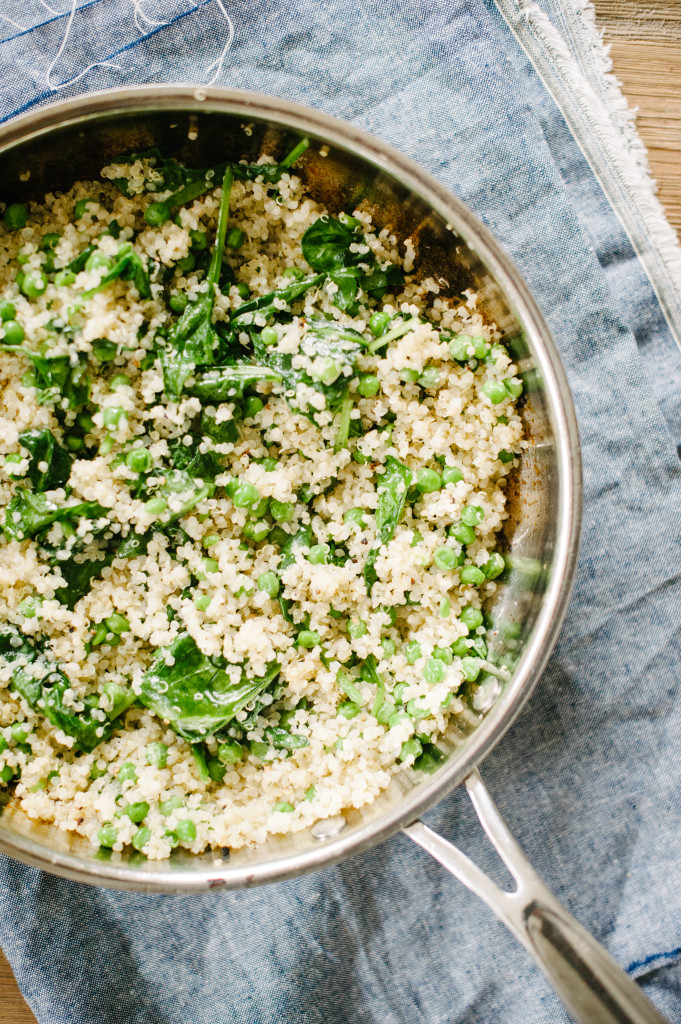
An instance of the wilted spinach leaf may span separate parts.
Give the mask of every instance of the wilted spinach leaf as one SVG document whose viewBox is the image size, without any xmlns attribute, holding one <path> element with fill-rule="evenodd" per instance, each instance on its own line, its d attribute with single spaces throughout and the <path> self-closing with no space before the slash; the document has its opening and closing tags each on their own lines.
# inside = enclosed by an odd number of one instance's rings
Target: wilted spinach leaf
<svg viewBox="0 0 681 1024">
<path fill-rule="evenodd" d="M 19 442 L 29 453 L 29 467 L 27 475 L 35 491 L 42 492 L 61 487 L 67 483 L 70 475 L 73 458 L 56 440 L 50 430 L 29 429 L 19 433 Z M 43 471 L 39 467 L 42 462 L 48 467 Z"/>
<path fill-rule="evenodd" d="M 248 678 L 241 666 L 236 683 L 231 679 L 236 669 L 220 657 L 208 658 L 199 649 L 192 637 L 184 632 L 169 647 L 158 651 L 154 664 L 143 676 L 140 700 L 164 721 L 168 722 L 173 730 L 191 742 L 199 742 L 226 725 L 241 710 L 273 681 L 279 672 L 279 664 L 272 663 L 263 677 Z M 166 653 L 172 657 L 173 665 L 165 664 Z"/>
<path fill-rule="evenodd" d="M 55 522 L 68 523 L 74 527 L 81 518 L 96 519 L 106 515 L 108 510 L 95 501 L 82 502 L 71 506 L 60 506 L 49 500 L 45 495 L 22 488 L 18 490 L 6 509 L 4 532 L 11 539 L 23 539 L 35 536 Z"/>
<path fill-rule="evenodd" d="M 386 458 L 386 467 L 378 485 L 378 501 L 375 517 L 376 535 L 368 554 L 364 570 L 364 579 L 369 593 L 378 578 L 375 569 L 375 562 L 381 547 L 389 543 L 402 516 L 408 490 L 413 478 L 412 472 L 391 455 Z"/>
<path fill-rule="evenodd" d="M 32 708 L 44 714 L 51 724 L 73 738 L 77 748 L 89 753 L 100 743 L 110 737 L 115 728 L 115 719 L 136 700 L 135 692 L 118 687 L 112 710 L 100 721 L 99 694 L 94 694 L 79 698 L 84 710 L 76 711 L 64 703 L 65 691 L 71 688 L 70 681 L 54 662 L 50 661 L 40 647 L 27 639 L 13 626 L 6 624 L 0 627 L 0 655 L 12 668 L 12 686 L 27 702 Z"/>
<path fill-rule="evenodd" d="M 302 253 L 309 265 L 316 271 L 332 272 L 362 264 L 372 264 L 375 258 L 372 252 L 366 244 L 364 237 L 354 229 L 327 215 L 321 215 L 305 232 L 301 241 Z M 365 251 L 361 252 L 352 252 L 350 246 L 359 244 Z"/>
</svg>

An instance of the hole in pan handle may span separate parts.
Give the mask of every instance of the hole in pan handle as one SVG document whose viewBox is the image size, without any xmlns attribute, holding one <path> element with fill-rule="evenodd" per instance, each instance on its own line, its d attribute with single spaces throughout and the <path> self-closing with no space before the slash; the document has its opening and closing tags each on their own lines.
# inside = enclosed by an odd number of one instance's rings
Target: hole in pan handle
<svg viewBox="0 0 681 1024">
<path fill-rule="evenodd" d="M 477 770 L 466 778 L 465 784 L 484 830 L 517 884 L 516 891 L 504 892 L 472 861 L 455 846 L 418 821 L 406 827 L 403 831 L 486 903 L 530 953 L 578 1024 L 669 1024 L 635 983 L 597 941 L 572 917 L 550 892 L 522 852 L 500 814 Z"/>
</svg>

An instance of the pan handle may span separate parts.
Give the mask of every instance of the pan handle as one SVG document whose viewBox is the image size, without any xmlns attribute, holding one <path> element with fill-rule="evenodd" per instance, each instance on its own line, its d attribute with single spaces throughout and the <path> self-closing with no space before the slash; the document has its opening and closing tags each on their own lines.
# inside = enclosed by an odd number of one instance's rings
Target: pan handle
<svg viewBox="0 0 681 1024">
<path fill-rule="evenodd" d="M 517 884 L 514 892 L 504 892 L 483 871 L 455 846 L 417 820 L 403 831 L 486 903 L 530 953 L 578 1024 L 668 1024 L 638 986 L 587 931 L 571 916 L 546 887 L 522 852 L 500 814 L 477 770 L 466 778 L 465 784 L 485 832 Z"/>
</svg>

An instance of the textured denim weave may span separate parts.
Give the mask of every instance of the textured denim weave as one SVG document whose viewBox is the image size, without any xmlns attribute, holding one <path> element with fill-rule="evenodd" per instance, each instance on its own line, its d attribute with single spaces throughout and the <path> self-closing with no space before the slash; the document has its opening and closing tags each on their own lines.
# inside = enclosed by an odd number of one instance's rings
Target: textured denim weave
<svg viewBox="0 0 681 1024">
<path fill-rule="evenodd" d="M 234 0 L 227 7 L 235 35 L 217 82 L 297 99 L 353 121 L 395 145 L 435 174 L 485 220 L 522 271 L 555 334 L 568 374 L 579 418 L 585 470 L 585 521 L 577 586 L 558 648 L 530 705 L 484 766 L 484 777 L 526 852 L 560 899 L 636 975 L 671 1020 L 681 1020 L 681 889 L 677 881 L 681 852 L 681 723 L 679 618 L 681 471 L 673 440 L 681 434 L 678 388 L 665 388 L 664 415 L 656 398 L 657 380 L 681 382 L 681 357 L 670 338 L 651 286 L 564 121 L 491 0 L 347 0 L 341 5 Z M 536 968 L 484 906 L 399 835 L 373 851 L 322 873 L 258 890 L 190 897 L 141 896 L 91 890 L 0 859 L 0 941 L 40 1024 L 262 1024 L 474 1024 L 544 1024 L 568 1019 Z M 87 41 L 66 50 L 51 80 L 62 83 L 96 60 L 120 65 L 96 68 L 61 94 L 129 82 L 200 79 L 219 54 L 227 25 L 215 0 L 188 14 L 190 3 L 172 7 L 178 19 L 141 37 L 123 0 L 99 0 L 81 5 L 73 23 Z M 64 30 L 37 0 L 2 8 L 30 32 L 0 25 L 0 119 L 52 97 L 44 77 Z M 486 870 L 500 874 L 463 791 L 457 792 L 428 815 L 429 823 L 462 845 Z"/>
</svg>

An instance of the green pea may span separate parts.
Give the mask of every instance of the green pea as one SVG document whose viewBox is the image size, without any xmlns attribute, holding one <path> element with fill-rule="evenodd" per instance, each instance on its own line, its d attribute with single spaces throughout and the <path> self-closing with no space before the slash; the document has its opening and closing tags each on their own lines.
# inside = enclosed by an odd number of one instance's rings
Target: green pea
<svg viewBox="0 0 681 1024">
<path fill-rule="evenodd" d="M 107 767 L 101 768 L 99 767 L 96 761 L 92 765 L 88 778 L 92 781 L 94 781 L 105 776 L 108 772 Z"/>
<path fill-rule="evenodd" d="M 80 438 L 76 436 L 70 436 L 66 438 L 66 444 L 70 451 L 76 453 L 82 451 L 85 447 L 85 442 Z"/>
<path fill-rule="evenodd" d="M 463 523 L 452 525 L 448 531 L 456 540 L 465 545 L 473 543 L 476 538 L 475 530 L 470 526 Z"/>
<path fill-rule="evenodd" d="M 97 833 L 97 840 L 101 846 L 109 848 L 113 847 L 118 837 L 118 831 L 112 823 L 104 823 Z"/>
<path fill-rule="evenodd" d="M 321 640 L 320 634 L 316 631 L 304 629 L 299 632 L 297 637 L 298 643 L 302 648 L 310 649 L 320 644 Z"/>
<path fill-rule="evenodd" d="M 130 385 L 130 379 L 127 375 L 123 374 L 117 374 L 111 379 L 109 387 L 113 391 L 121 387 Z"/>
<path fill-rule="evenodd" d="M 152 836 L 151 830 L 147 827 L 142 827 L 137 830 L 131 841 L 133 848 L 141 852 L 150 840 Z"/>
<path fill-rule="evenodd" d="M 483 383 L 480 388 L 481 393 L 487 397 L 493 405 L 500 404 L 508 397 L 506 389 L 503 382 L 495 380 L 488 380 Z"/>
<path fill-rule="evenodd" d="M 425 388 L 436 388 L 440 379 L 440 372 L 437 367 L 426 366 L 418 378 L 418 383 Z"/>
<path fill-rule="evenodd" d="M 211 603 L 211 597 L 208 595 L 202 594 L 194 597 L 194 604 L 197 609 L 203 612 L 207 611 Z"/>
<path fill-rule="evenodd" d="M 248 482 L 240 482 L 234 489 L 234 493 L 231 495 L 234 506 L 242 508 L 251 508 L 257 505 L 260 500 L 260 495 L 256 486 Z"/>
<path fill-rule="evenodd" d="M 283 547 L 288 541 L 290 539 L 290 535 L 284 531 L 281 527 L 276 525 L 270 530 L 269 537 L 269 542 L 278 547 Z"/>
<path fill-rule="evenodd" d="M 112 261 L 107 255 L 99 250 L 95 250 L 88 258 L 85 264 L 85 270 L 89 272 L 101 271 L 103 276 L 111 270 L 112 266 Z"/>
<path fill-rule="evenodd" d="M 15 320 L 16 315 L 16 307 L 10 300 L 4 300 L 0 302 L 0 318 L 3 322 Z"/>
<path fill-rule="evenodd" d="M 130 631 L 130 624 L 128 619 L 118 613 L 115 612 L 104 620 L 108 629 L 115 634 L 119 635 L 124 632 Z"/>
<path fill-rule="evenodd" d="M 20 229 L 26 226 L 28 218 L 28 212 L 25 205 L 18 203 L 12 203 L 6 209 L 4 219 L 6 226 L 11 230 L 15 230 Z"/>
<path fill-rule="evenodd" d="M 102 417 L 104 426 L 110 430 L 115 430 L 122 420 L 126 419 L 126 413 L 124 408 L 114 406 L 106 408 L 102 411 Z"/>
<path fill-rule="evenodd" d="M 455 484 L 459 482 L 463 479 L 463 473 L 459 467 L 454 467 L 446 466 L 443 468 L 442 475 L 443 485 L 451 484 Z"/>
<path fill-rule="evenodd" d="M 503 381 L 504 386 L 508 394 L 511 398 L 516 399 L 522 394 L 523 388 L 522 382 L 509 378 Z"/>
<path fill-rule="evenodd" d="M 0 753 L 3 753 L 6 749 L 7 751 L 8 745 L 7 740 L 0 733 Z"/>
<path fill-rule="evenodd" d="M 264 540 L 270 532 L 269 524 L 263 520 L 257 520 L 255 521 L 248 521 L 244 524 L 243 531 L 244 536 L 248 539 L 258 543 Z"/>
<path fill-rule="evenodd" d="M 460 574 L 460 579 L 463 584 L 469 585 L 478 586 L 485 581 L 485 573 L 476 567 L 471 565 L 462 567 Z"/>
<path fill-rule="evenodd" d="M 185 274 L 190 272 L 195 268 L 196 262 L 194 255 L 190 252 L 187 256 L 177 260 L 176 265 L 181 272 Z"/>
<path fill-rule="evenodd" d="M 117 778 L 120 782 L 131 781 L 136 782 L 138 778 L 135 765 L 132 761 L 125 761 L 120 767 Z"/>
<path fill-rule="evenodd" d="M 408 716 L 413 720 L 419 720 L 425 718 L 430 717 L 432 713 L 428 706 L 427 706 L 423 697 L 409 699 L 405 709 Z M 443 663 L 437 663 L 441 665 Z"/>
<path fill-rule="evenodd" d="M 86 212 L 88 205 L 94 203 L 91 199 L 86 197 L 79 200 L 75 203 L 74 210 L 74 216 L 77 221 L 82 218 Z"/>
<path fill-rule="evenodd" d="M 5 765 L 0 771 L 0 784 L 6 784 L 13 778 L 14 774 L 14 770 L 10 765 Z"/>
<path fill-rule="evenodd" d="M 44 250 L 54 250 L 61 240 L 61 235 L 55 232 L 53 233 L 49 233 L 43 234 L 41 241 L 41 248 Z"/>
<path fill-rule="evenodd" d="M 446 665 L 452 665 L 454 656 L 451 647 L 447 647 L 435 646 L 433 653 L 433 657 L 441 661 Z"/>
<path fill-rule="evenodd" d="M 343 520 L 345 524 L 354 525 L 364 528 L 365 524 L 365 510 L 359 507 L 353 507 L 346 511 L 343 516 Z"/>
<path fill-rule="evenodd" d="M 242 760 L 244 752 L 243 748 L 237 741 L 226 741 L 219 745 L 217 751 L 217 757 L 220 763 L 227 765 L 237 763 Z"/>
<path fill-rule="evenodd" d="M 142 473 L 150 470 L 153 464 L 153 457 L 147 449 L 143 448 L 134 448 L 126 455 L 126 466 L 133 472 L 138 473 Z"/>
<path fill-rule="evenodd" d="M 477 658 L 468 656 L 464 656 L 461 660 L 461 666 L 464 677 L 466 680 L 471 682 L 476 680 L 480 674 L 481 668 L 480 660 Z"/>
<path fill-rule="evenodd" d="M 25 338 L 25 332 L 23 327 L 17 320 L 8 320 L 3 323 L 2 328 L 3 335 L 2 342 L 8 345 L 21 345 Z"/>
<path fill-rule="evenodd" d="M 281 277 L 287 280 L 300 280 L 305 277 L 305 273 L 300 268 L 293 266 L 289 266 L 282 272 Z"/>
<path fill-rule="evenodd" d="M 178 313 L 182 313 L 187 307 L 189 300 L 187 295 L 183 292 L 178 291 L 171 294 L 169 298 L 169 305 L 172 311 Z"/>
<path fill-rule="evenodd" d="M 417 383 L 419 376 L 419 372 L 416 370 L 408 368 L 404 368 L 399 371 L 399 376 L 402 381 L 406 383 Z"/>
<path fill-rule="evenodd" d="M 468 526 L 473 526 L 478 525 L 483 522 L 485 515 L 483 509 L 478 506 L 467 506 L 462 510 L 461 517 L 461 521 Z"/>
<path fill-rule="evenodd" d="M 474 349 L 473 340 L 468 334 L 459 334 L 449 341 L 449 349 L 452 358 L 457 361 L 467 361 L 471 357 L 470 352 Z"/>
<path fill-rule="evenodd" d="M 380 389 L 380 380 L 375 374 L 369 373 L 364 373 L 360 375 L 359 382 L 357 386 L 357 390 L 360 395 L 366 398 L 374 397 Z"/>
<path fill-rule="evenodd" d="M 439 473 L 431 469 L 422 466 L 417 472 L 416 477 L 416 487 L 422 493 L 430 493 L 439 490 L 442 486 L 442 479 Z"/>
<path fill-rule="evenodd" d="M 458 556 L 452 547 L 442 546 L 436 549 L 433 553 L 433 559 L 434 563 L 438 568 L 446 571 L 455 568 L 458 564 Z"/>
<path fill-rule="evenodd" d="M 199 560 L 199 565 L 195 573 L 197 580 L 206 580 L 208 575 L 216 573 L 219 571 L 219 565 L 218 560 L 205 556 Z"/>
<path fill-rule="evenodd" d="M 233 249 L 239 249 L 243 244 L 245 240 L 245 234 L 239 227 L 233 227 L 227 234 L 225 242 L 226 246 Z"/>
<path fill-rule="evenodd" d="M 311 545 L 308 555 L 308 561 L 312 564 L 328 564 L 330 560 L 330 548 L 327 543 Z"/>
<path fill-rule="evenodd" d="M 127 815 L 133 823 L 138 823 L 142 822 L 149 812 L 150 808 L 149 804 L 145 801 L 126 804 L 122 812 Z"/>
<path fill-rule="evenodd" d="M 348 633 L 352 640 L 360 638 L 368 633 L 368 629 L 367 625 L 363 620 L 354 618 L 349 621 L 347 627 Z"/>
<path fill-rule="evenodd" d="M 372 314 L 369 321 L 369 328 L 374 337 L 379 337 L 384 333 L 391 318 L 389 313 L 382 311 L 381 312 L 377 311 Z"/>
<path fill-rule="evenodd" d="M 197 832 L 195 822 L 191 819 L 184 819 L 179 821 L 175 827 L 175 831 L 181 842 L 190 843 L 196 839 Z"/>
<path fill-rule="evenodd" d="M 392 657 L 396 652 L 396 642 L 390 638 L 383 638 L 381 642 L 383 657 L 387 659 Z"/>
<path fill-rule="evenodd" d="M 272 326 L 262 328 L 260 335 L 262 343 L 267 346 L 275 345 L 278 341 L 278 333 L 276 328 Z"/>
<path fill-rule="evenodd" d="M 20 601 L 19 610 L 25 618 L 34 618 L 39 613 L 42 603 L 42 598 L 36 595 L 37 596 L 29 596 Z"/>
<path fill-rule="evenodd" d="M 357 716 L 361 711 L 361 706 L 351 700 L 346 700 L 341 703 L 338 708 L 338 714 L 348 720 L 351 720 Z"/>
<path fill-rule="evenodd" d="M 12 453 L 5 456 L 4 461 L 5 471 L 11 476 L 16 477 L 22 475 L 18 468 L 24 460 L 22 456 L 18 453 Z"/>
<path fill-rule="evenodd" d="M 152 515 L 160 515 L 167 509 L 167 503 L 163 498 L 157 497 L 148 500 L 145 504 L 144 507 L 147 512 Z"/>
<path fill-rule="evenodd" d="M 30 726 L 27 725 L 29 724 L 16 722 L 12 724 L 10 731 L 12 740 L 16 743 L 25 743 L 30 731 Z"/>
<path fill-rule="evenodd" d="M 295 509 L 295 504 L 288 502 L 282 502 L 273 499 L 270 503 L 270 513 L 275 521 L 280 522 L 289 522 L 293 517 Z"/>
<path fill-rule="evenodd" d="M 421 743 L 415 736 L 404 743 L 402 745 L 399 757 L 400 761 L 404 761 L 411 757 L 416 758 L 422 754 L 423 748 Z"/>
<path fill-rule="evenodd" d="M 66 269 L 58 271 L 54 278 L 54 285 L 61 288 L 70 286 L 76 281 L 76 274 L 73 270 Z"/>
<path fill-rule="evenodd" d="M 420 644 L 416 641 L 409 641 L 404 648 L 405 657 L 408 664 L 413 666 L 422 656 L 422 652 Z"/>
<path fill-rule="evenodd" d="M 430 684 L 435 684 L 443 681 L 447 673 L 447 666 L 441 659 L 434 657 L 428 659 L 423 669 L 423 678 Z"/>
<path fill-rule="evenodd" d="M 483 567 L 483 571 L 487 579 L 493 580 L 500 575 L 505 569 L 505 561 L 502 555 L 498 553 L 493 553 Z"/>
<path fill-rule="evenodd" d="M 278 576 L 273 571 L 266 571 L 259 576 L 256 583 L 257 589 L 264 592 L 273 599 L 276 598 L 280 590 L 280 582 Z"/>
<path fill-rule="evenodd" d="M 243 407 L 243 415 L 245 419 L 254 418 L 261 412 L 264 407 L 264 402 L 259 398 L 255 396 L 247 398 Z"/>
<path fill-rule="evenodd" d="M 380 705 L 375 716 L 379 724 L 388 725 L 390 720 L 397 710 L 394 704 L 390 702 L 385 702 Z"/>
<path fill-rule="evenodd" d="M 462 622 L 472 631 L 478 628 L 483 622 L 483 615 L 480 610 L 471 606 L 467 606 L 462 609 L 459 617 Z"/>
<path fill-rule="evenodd" d="M 144 220 L 151 226 L 157 227 L 163 225 L 170 219 L 171 213 L 169 205 L 163 201 L 157 201 L 150 204 L 146 209 L 144 213 Z"/>
<path fill-rule="evenodd" d="M 163 768 L 167 767 L 168 749 L 166 744 L 162 742 L 154 742 L 147 745 L 146 750 L 146 758 L 148 764 L 156 767 Z"/>
<path fill-rule="evenodd" d="M 169 816 L 176 810 L 184 806 L 184 800 L 180 797 L 176 795 L 173 795 L 159 803 L 159 811 L 164 816 Z"/>
<path fill-rule="evenodd" d="M 407 722 L 411 724 L 412 720 L 405 710 L 400 708 L 395 711 L 390 717 L 388 721 L 389 728 L 393 728 L 403 723 Z"/>
<path fill-rule="evenodd" d="M 44 293 L 47 287 L 47 278 L 39 269 L 25 274 L 21 283 L 21 291 L 29 298 L 34 298 L 38 297 Z"/>
<path fill-rule="evenodd" d="M 245 282 L 238 282 L 235 287 L 240 298 L 244 301 L 249 299 L 250 295 L 250 290 L 248 286 Z"/>
</svg>

